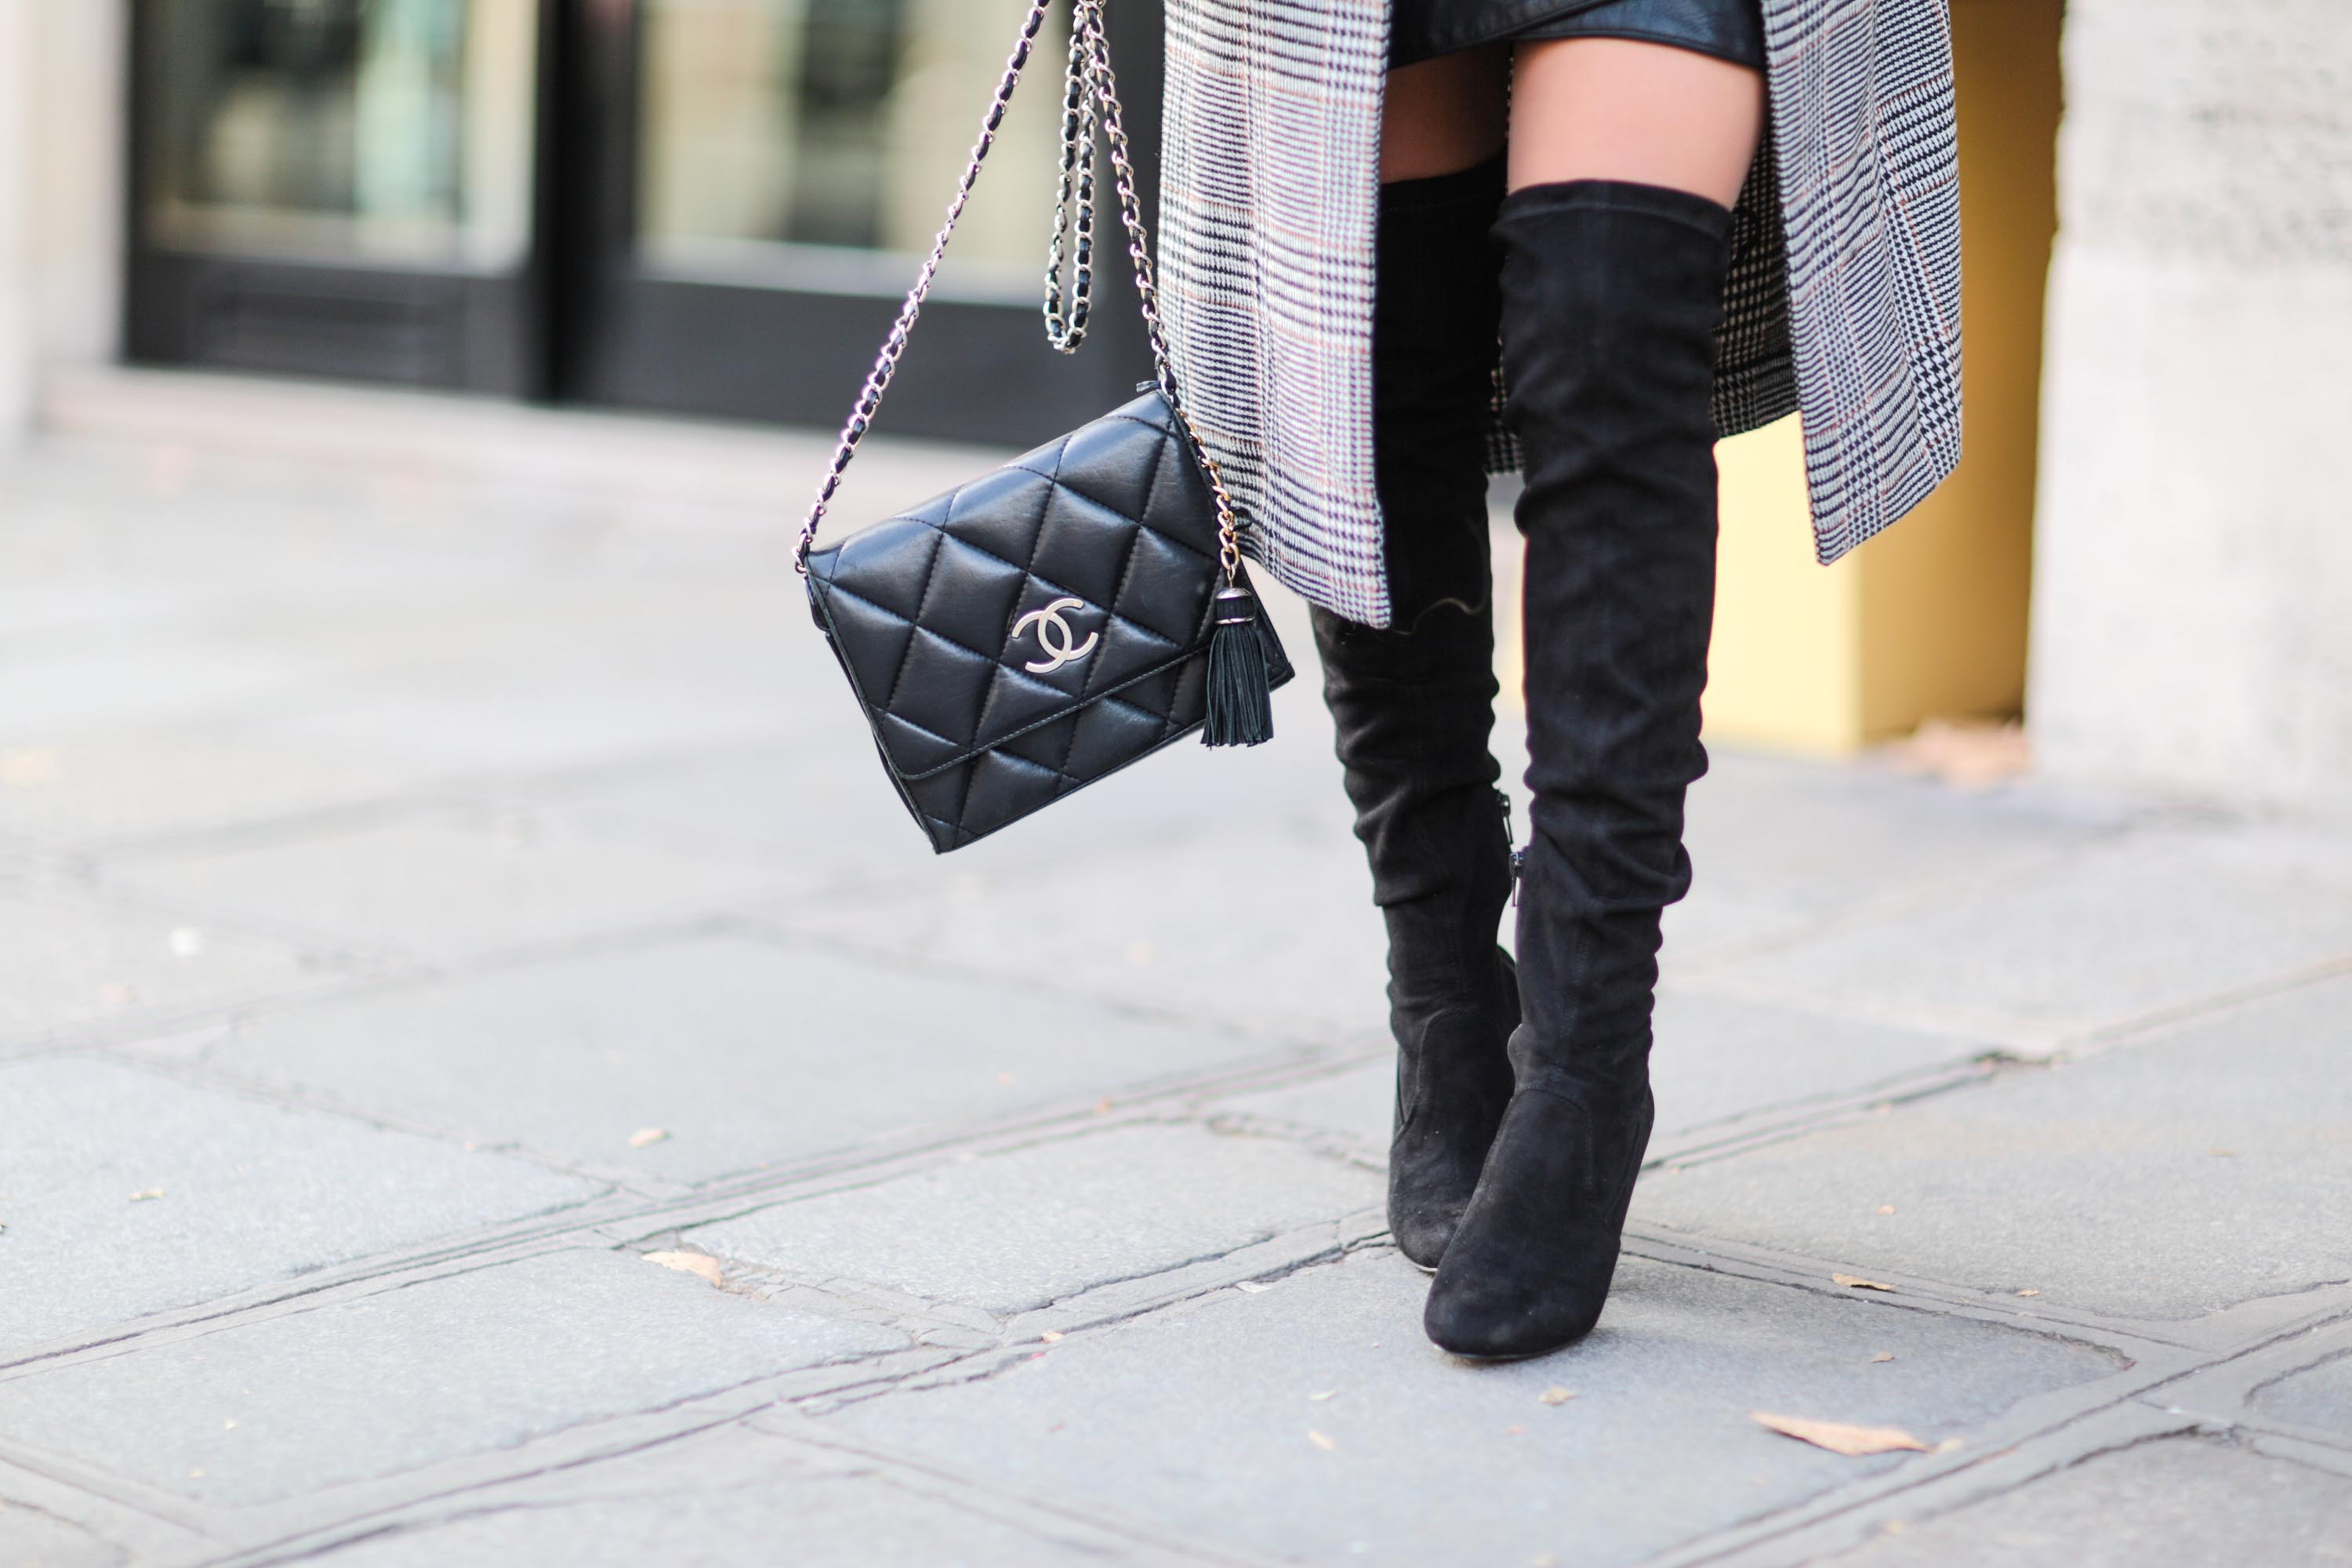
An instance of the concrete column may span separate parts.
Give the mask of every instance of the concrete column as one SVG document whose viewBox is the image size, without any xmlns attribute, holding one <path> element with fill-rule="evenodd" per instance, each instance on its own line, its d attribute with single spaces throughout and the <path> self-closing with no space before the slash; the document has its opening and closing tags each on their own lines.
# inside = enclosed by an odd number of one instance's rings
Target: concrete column
<svg viewBox="0 0 2352 1568">
<path fill-rule="evenodd" d="M 58 365 L 109 363 L 118 352 L 123 267 L 125 0 L 0 0 L 0 440 L 14 439 L 31 428 L 44 373 Z"/>
<path fill-rule="evenodd" d="M 29 430 L 36 377 L 33 246 L 33 93 L 36 76 L 34 0 L 0 0 L 0 446 L 12 445 Z"/>
<path fill-rule="evenodd" d="M 2067 112 L 2061 141 L 2061 232 L 2051 287 L 2029 704 L 2038 757 L 2053 775 L 2294 812 L 2352 817 L 2352 8 L 2336 0 L 2071 0 L 2063 41 Z"/>
</svg>

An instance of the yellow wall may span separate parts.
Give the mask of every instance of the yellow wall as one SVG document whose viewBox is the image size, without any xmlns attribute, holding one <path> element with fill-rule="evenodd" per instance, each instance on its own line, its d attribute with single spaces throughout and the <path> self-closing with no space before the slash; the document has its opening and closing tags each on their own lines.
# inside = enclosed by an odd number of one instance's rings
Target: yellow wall
<svg viewBox="0 0 2352 1568">
<path fill-rule="evenodd" d="M 1723 522 L 1718 610 L 1706 707 L 1710 738 L 1830 754 L 1909 731 L 1928 716 L 2008 715 L 2021 710 L 2024 686 L 2044 281 L 2055 226 L 2054 145 L 2061 104 L 2058 50 L 2062 0 L 1955 0 L 1952 11 L 1957 70 L 1964 258 L 1965 458 L 1952 478 L 1914 512 L 1832 567 L 1822 569 L 1811 557 L 1799 430 L 1795 418 L 1722 444 Z"/>
<path fill-rule="evenodd" d="M 1835 753 L 1855 745 L 1864 694 L 1858 554 L 1825 569 L 1815 563 L 1807 508 L 1803 458 L 1798 419 L 1792 417 L 1717 445 L 1721 493 L 1717 605 L 1705 706 L 1707 735 L 1818 753 Z"/>
</svg>

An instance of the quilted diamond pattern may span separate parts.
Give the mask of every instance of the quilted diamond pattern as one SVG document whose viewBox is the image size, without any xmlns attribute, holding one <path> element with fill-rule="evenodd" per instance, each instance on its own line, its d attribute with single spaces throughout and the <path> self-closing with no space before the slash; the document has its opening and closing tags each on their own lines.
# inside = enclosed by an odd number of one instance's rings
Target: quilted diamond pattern
<svg viewBox="0 0 2352 1568">
<path fill-rule="evenodd" d="M 812 607 L 869 720 L 882 758 L 908 808 L 940 853 L 969 844 L 1186 734 L 1202 723 L 1213 595 L 1219 584 L 1214 507 L 1207 485 L 1165 401 L 1157 390 L 974 481 L 808 556 Z M 1276 686 L 1294 674 L 1269 625 L 1258 625 Z"/>
</svg>

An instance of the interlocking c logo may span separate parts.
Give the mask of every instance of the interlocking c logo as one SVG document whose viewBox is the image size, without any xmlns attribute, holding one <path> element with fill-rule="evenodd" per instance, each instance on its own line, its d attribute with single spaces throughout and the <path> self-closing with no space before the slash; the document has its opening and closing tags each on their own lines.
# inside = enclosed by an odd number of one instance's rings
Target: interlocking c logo
<svg viewBox="0 0 2352 1568">
<path fill-rule="evenodd" d="M 1039 674 L 1051 673 L 1091 652 L 1097 644 L 1100 633 L 1090 633 L 1082 644 L 1073 645 L 1074 630 L 1062 616 L 1066 610 L 1084 607 L 1084 600 L 1066 596 L 1021 617 L 1013 626 L 1013 636 L 1016 640 L 1034 622 L 1037 626 L 1038 641 L 1048 658 L 1025 665 L 1027 671 Z"/>
</svg>

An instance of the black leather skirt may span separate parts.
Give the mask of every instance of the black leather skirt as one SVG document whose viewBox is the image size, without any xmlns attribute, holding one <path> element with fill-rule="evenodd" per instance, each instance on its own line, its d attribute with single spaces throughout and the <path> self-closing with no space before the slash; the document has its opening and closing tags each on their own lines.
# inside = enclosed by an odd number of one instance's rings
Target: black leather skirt
<svg viewBox="0 0 2352 1568">
<path fill-rule="evenodd" d="M 1393 0 L 1390 66 L 1402 67 L 1468 47 L 1503 41 L 1528 41 L 1585 37 L 1625 37 L 1684 47 L 1762 70 L 1766 62 L 1759 0 Z"/>
</svg>

